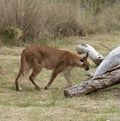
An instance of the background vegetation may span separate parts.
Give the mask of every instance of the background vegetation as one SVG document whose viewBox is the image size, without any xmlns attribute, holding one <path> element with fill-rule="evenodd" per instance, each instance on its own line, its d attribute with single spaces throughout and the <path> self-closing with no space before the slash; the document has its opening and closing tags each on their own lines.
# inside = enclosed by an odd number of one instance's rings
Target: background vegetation
<svg viewBox="0 0 120 121">
<path fill-rule="evenodd" d="M 38 41 L 52 40 L 58 38 L 72 36 L 84 36 L 90 34 L 102 33 L 114 31 L 119 31 L 120 29 L 120 14 L 119 10 L 120 6 L 120 1 L 118 0 L 0 0 L 0 31 L 2 39 L 6 42 L 13 41 L 13 43 L 18 44 L 29 41 L 35 42 Z M 14 33 L 17 37 L 13 36 L 13 31 L 9 28 L 14 28 Z M 22 33 L 23 34 L 18 34 L 18 33 Z M 6 29 L 7 27 L 7 31 L 6 33 Z"/>
</svg>

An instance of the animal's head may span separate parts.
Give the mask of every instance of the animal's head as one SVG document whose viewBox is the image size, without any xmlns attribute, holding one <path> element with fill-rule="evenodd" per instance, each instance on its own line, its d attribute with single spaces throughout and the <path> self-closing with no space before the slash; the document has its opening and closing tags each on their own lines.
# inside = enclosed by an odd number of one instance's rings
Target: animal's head
<svg viewBox="0 0 120 121">
<path fill-rule="evenodd" d="M 85 69 L 86 71 L 89 70 L 89 63 L 87 59 L 88 59 L 89 53 L 87 52 L 85 56 L 80 59 L 80 62 L 84 63 L 82 65 Z"/>
</svg>

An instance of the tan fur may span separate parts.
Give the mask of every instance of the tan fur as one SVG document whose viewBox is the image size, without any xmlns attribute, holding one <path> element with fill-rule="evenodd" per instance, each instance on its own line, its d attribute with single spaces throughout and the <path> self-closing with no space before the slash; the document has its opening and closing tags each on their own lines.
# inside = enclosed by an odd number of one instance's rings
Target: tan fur
<svg viewBox="0 0 120 121">
<path fill-rule="evenodd" d="M 72 86 L 72 82 L 70 76 L 70 72 L 73 67 L 84 67 L 87 71 L 89 68 L 89 62 L 87 61 L 87 57 L 85 60 L 82 58 L 78 56 L 67 51 L 55 49 L 56 48 L 41 46 L 30 46 L 23 50 L 23 51 L 21 55 L 21 65 L 19 73 L 15 81 L 16 86 L 16 90 L 20 90 L 19 82 L 21 81 L 21 80 L 27 73 L 30 69 L 33 69 L 31 76 L 29 78 L 33 84 L 34 84 L 37 89 L 40 89 L 38 85 L 36 84 L 34 80 L 38 74 L 39 74 L 42 69 L 42 68 L 46 68 L 52 70 L 53 70 L 49 81 L 45 87 L 46 90 L 50 85 L 51 85 L 54 80 L 55 77 L 61 72 L 65 73 L 64 74 L 64 76 L 67 81 L 69 86 Z"/>
</svg>

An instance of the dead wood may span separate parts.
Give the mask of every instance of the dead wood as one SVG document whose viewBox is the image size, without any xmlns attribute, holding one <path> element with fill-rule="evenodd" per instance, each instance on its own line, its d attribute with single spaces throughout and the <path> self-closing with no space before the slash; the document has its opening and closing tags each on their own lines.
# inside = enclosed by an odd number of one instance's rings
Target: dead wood
<svg viewBox="0 0 120 121">
<path fill-rule="evenodd" d="M 65 97 L 71 97 L 83 95 L 87 95 L 88 94 L 96 91 L 99 90 L 109 87 L 116 84 L 120 83 L 120 66 L 119 66 L 115 68 L 106 72 L 106 73 L 100 76 L 94 78 L 90 78 L 79 84 L 69 88 L 65 89 L 64 92 Z"/>
</svg>

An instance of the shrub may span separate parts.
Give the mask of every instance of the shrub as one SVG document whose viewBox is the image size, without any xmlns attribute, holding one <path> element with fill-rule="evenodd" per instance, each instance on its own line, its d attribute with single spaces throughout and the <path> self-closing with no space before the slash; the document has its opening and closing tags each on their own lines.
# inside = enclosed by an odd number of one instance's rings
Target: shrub
<svg viewBox="0 0 120 121">
<path fill-rule="evenodd" d="M 12 27 L 18 28 L 24 32 L 23 35 L 26 40 L 30 40 L 34 41 L 43 40 L 49 39 L 49 40 L 61 37 L 76 36 L 83 36 L 87 34 L 93 34 L 97 32 L 107 32 L 111 30 L 119 30 L 120 28 L 119 20 L 120 20 L 119 4 L 120 4 L 118 0 L 112 1 L 114 0 L 51 0 L 10 0 L 8 1 L 4 0 L 0 0 L 0 31 L 5 30 L 7 25 L 7 28 Z M 10 35 L 9 31 L 7 37 L 9 36 L 13 36 L 14 35 Z M 15 43 L 18 38 L 14 39 Z M 8 30 L 11 31 L 13 30 Z"/>
<path fill-rule="evenodd" d="M 2 33 L 4 37 L 4 42 L 11 44 L 13 43 L 17 43 L 20 38 L 21 36 L 22 38 L 23 33 L 24 32 L 20 29 L 16 27 L 12 26 L 6 26 L 8 27 L 4 28 L 3 33 Z"/>
<path fill-rule="evenodd" d="M 43 0 L 45 1 L 39 0 L 34 0 L 36 1 L 30 0 L 13 0 L 7 1 L 1 0 L 0 9 L 1 9 L 0 14 L 0 18 L 3 18 L 1 22 L 0 29 L 5 28 L 3 27 L 7 25 L 12 26 L 17 26 L 23 30 L 24 31 L 24 35 L 29 35 L 28 38 L 33 40 L 40 39 L 40 40 L 50 38 L 48 39 L 53 39 L 59 37 L 71 36 L 76 35 L 83 35 L 84 32 L 83 31 L 80 23 L 82 23 L 77 20 L 77 16 L 75 15 L 81 14 L 81 11 L 80 4 L 74 3 L 74 5 L 72 4 L 73 2 L 62 1 L 62 0 L 60 2 L 57 0 L 52 1 L 48 0 Z"/>
</svg>

